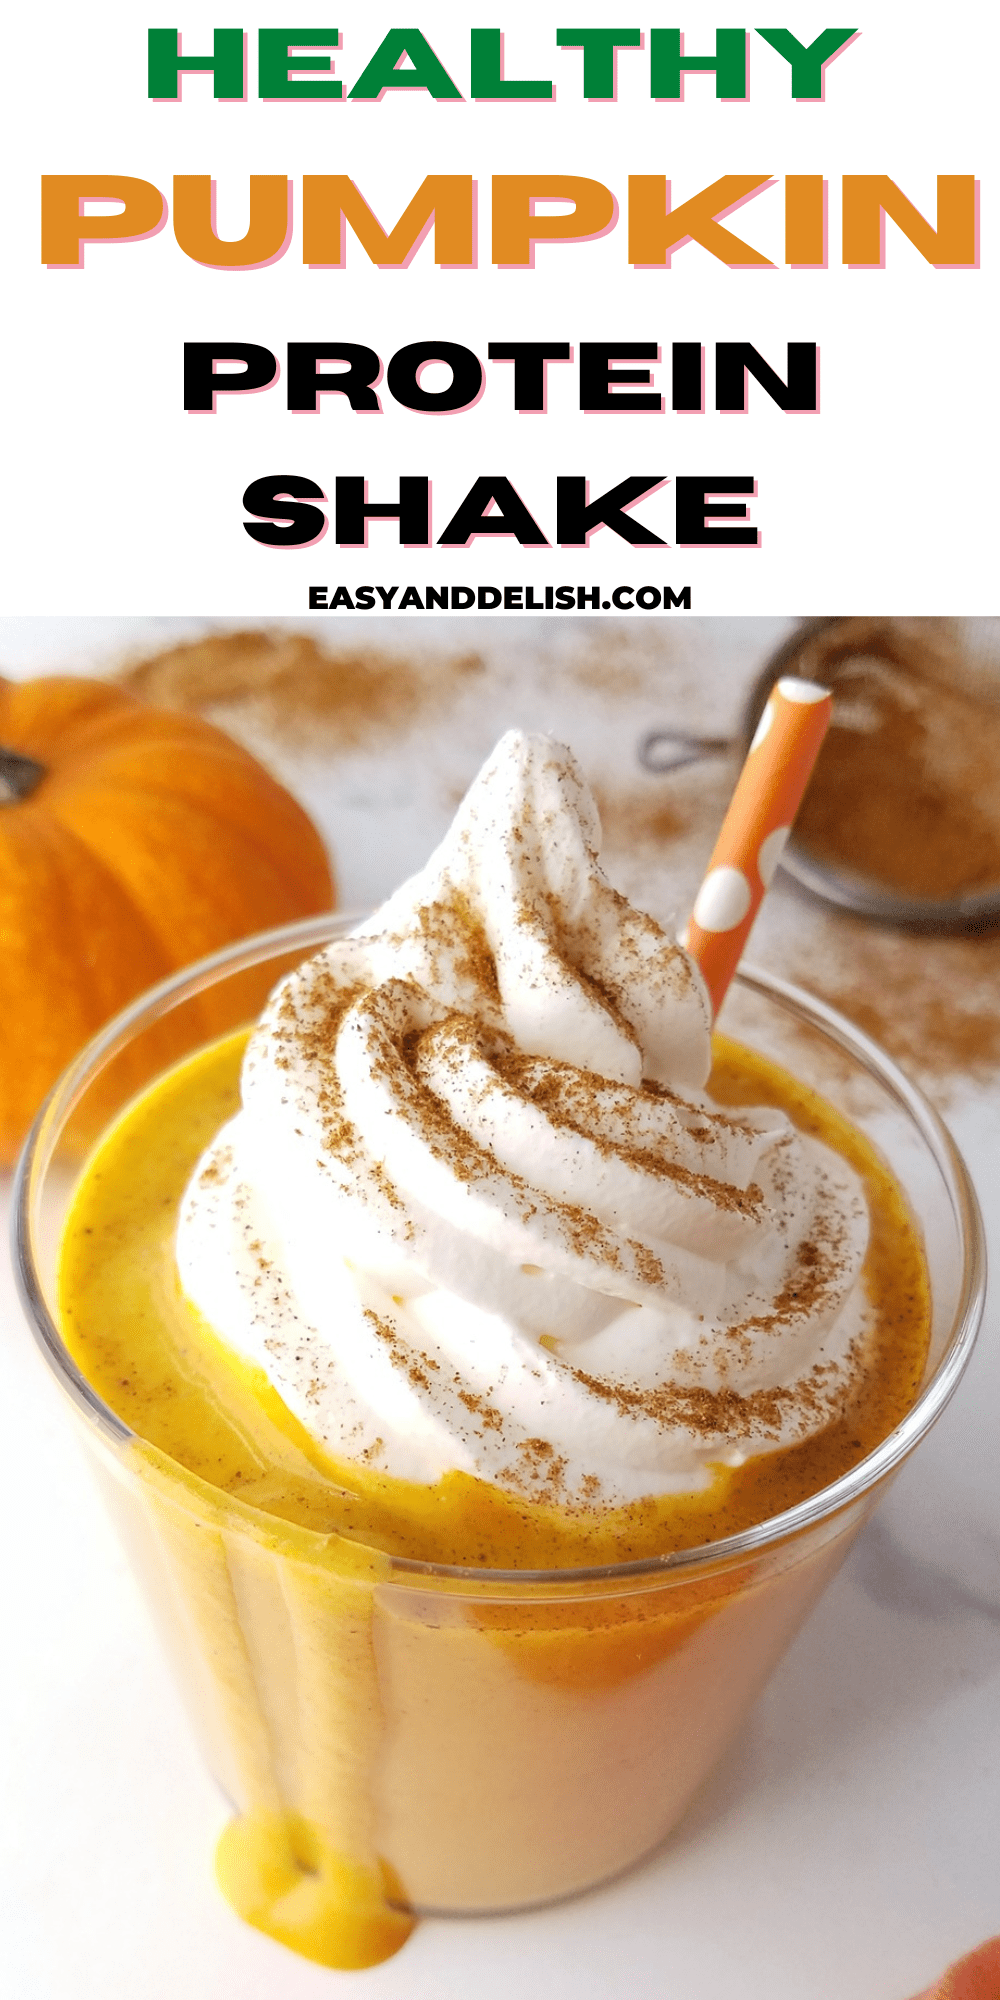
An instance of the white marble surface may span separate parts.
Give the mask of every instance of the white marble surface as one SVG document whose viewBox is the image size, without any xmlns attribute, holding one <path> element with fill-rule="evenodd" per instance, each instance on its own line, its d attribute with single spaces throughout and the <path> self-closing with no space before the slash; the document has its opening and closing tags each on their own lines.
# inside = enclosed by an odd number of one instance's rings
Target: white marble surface
<svg viewBox="0 0 1000 2000">
<path fill-rule="evenodd" d="M 669 1845 L 630 1878 L 557 1910 L 522 1917 L 425 1923 L 398 1959 L 362 1975 L 336 1975 L 299 1961 L 236 1921 L 214 1890 L 210 1855 L 226 1810 L 200 1766 L 152 1634 L 53 1387 L 23 1325 L 6 1256 L 0 1264 L 0 1387 L 9 1443 L 0 1466 L 9 1531 L 0 1678 L 3 1715 L 1 1960 L 6 1990 L 25 2000 L 297 2000 L 362 1989 L 375 2000 L 498 2000 L 515 1989 L 531 2000 L 596 2000 L 624 1992 L 654 2000 L 908 2000 L 958 1954 L 1000 1928 L 1000 1508 L 996 1475 L 1000 1396 L 1000 1317 L 993 1299 L 969 1375 L 782 1665 L 738 1743 Z M 641 686 L 598 691 L 563 671 L 573 635 L 494 627 L 488 700 L 402 742 L 314 760 L 292 775 L 335 842 L 346 900 L 374 896 L 421 859 L 497 721 L 547 722 L 577 742 L 602 782 L 631 787 L 637 729 L 676 714 L 690 726 L 728 725 L 760 660 L 787 624 L 702 621 Z M 66 625 L 37 620 L 0 622 L 0 659 L 8 672 L 96 668 L 147 636 L 111 620 Z M 949 1076 L 937 1091 L 980 1190 L 995 1259 L 1000 1263 L 1000 1205 L 996 1192 L 1000 1086 Z M 699 834 L 649 880 L 649 903 L 682 901 L 698 866 Z M 766 947 L 820 920 L 780 887 L 760 935 Z M 653 867 L 648 846 L 621 839 L 621 874 L 638 879 Z"/>
</svg>

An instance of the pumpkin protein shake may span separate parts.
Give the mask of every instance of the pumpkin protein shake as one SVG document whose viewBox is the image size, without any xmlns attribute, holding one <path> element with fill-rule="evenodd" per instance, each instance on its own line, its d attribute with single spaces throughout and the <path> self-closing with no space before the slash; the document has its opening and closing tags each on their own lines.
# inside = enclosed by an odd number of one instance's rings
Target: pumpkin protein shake
<svg viewBox="0 0 1000 2000">
<path fill-rule="evenodd" d="M 248 1921 L 326 1965 L 370 1965 L 400 1947 L 417 1912 L 515 1909 L 584 1888 L 630 1865 L 672 1827 L 850 1543 L 871 1496 L 770 1541 L 759 1525 L 827 1488 L 877 1448 L 913 1406 L 928 1354 L 929 1296 L 921 1237 L 893 1176 L 860 1129 L 763 1055 L 711 1036 L 708 992 L 692 957 L 613 890 L 599 868 L 597 813 L 571 754 L 549 738 L 508 734 L 478 776 L 438 852 L 373 916 L 282 979 L 252 1034 L 228 1038 L 172 1070 L 124 1112 L 84 1169 L 65 1230 L 60 1277 L 64 1339 L 86 1380 L 131 1432 L 129 1479 L 116 1479 L 116 1509 L 161 1615 L 212 1766 L 236 1809 L 216 1862 L 223 1891 Z"/>
</svg>

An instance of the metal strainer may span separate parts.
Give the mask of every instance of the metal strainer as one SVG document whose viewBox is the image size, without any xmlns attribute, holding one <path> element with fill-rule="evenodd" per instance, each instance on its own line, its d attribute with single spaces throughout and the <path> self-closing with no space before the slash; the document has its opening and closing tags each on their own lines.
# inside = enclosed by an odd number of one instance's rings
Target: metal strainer
<svg viewBox="0 0 1000 2000">
<path fill-rule="evenodd" d="M 746 705 L 738 734 L 731 738 L 700 736 L 663 727 L 649 731 L 637 749 L 640 763 L 649 773 L 666 774 L 703 759 L 748 750 L 774 681 L 786 674 L 819 681 L 833 689 L 835 717 L 857 699 L 859 682 L 867 669 L 873 677 L 908 673 L 917 650 L 938 664 L 943 675 L 954 643 L 947 638 L 944 621 L 836 617 L 806 621 L 775 652 L 755 682 Z M 906 893 L 870 875 L 835 864 L 812 849 L 801 831 L 792 831 L 779 866 L 803 888 L 832 905 L 888 925 L 937 932 L 980 932 L 1000 925 L 1000 765 L 998 761 L 995 789 L 998 835 L 995 883 L 943 897 Z M 1000 678 L 980 698 L 992 729 L 1000 729 Z"/>
</svg>

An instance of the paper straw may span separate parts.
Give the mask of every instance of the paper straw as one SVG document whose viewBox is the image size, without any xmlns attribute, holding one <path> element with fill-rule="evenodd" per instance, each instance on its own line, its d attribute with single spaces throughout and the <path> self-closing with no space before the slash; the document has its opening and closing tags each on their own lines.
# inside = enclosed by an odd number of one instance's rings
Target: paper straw
<svg viewBox="0 0 1000 2000">
<path fill-rule="evenodd" d="M 765 893 L 772 880 L 830 722 L 833 701 L 829 691 L 813 682 L 789 677 L 778 680 L 764 708 L 682 941 L 700 966 L 717 1016 Z"/>
</svg>

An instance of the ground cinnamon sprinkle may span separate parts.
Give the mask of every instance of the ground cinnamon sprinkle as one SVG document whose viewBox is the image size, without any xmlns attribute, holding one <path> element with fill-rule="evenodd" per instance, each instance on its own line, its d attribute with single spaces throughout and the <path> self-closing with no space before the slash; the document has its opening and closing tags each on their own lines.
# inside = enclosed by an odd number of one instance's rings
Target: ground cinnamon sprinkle
<svg viewBox="0 0 1000 2000">
<path fill-rule="evenodd" d="M 834 687 L 834 719 L 796 823 L 796 840 L 826 864 L 875 880 L 896 892 L 934 900 L 990 888 L 1000 880 L 1000 680 L 975 672 L 954 641 L 932 621 L 886 621 L 843 619 L 807 640 L 795 668 Z"/>
<path fill-rule="evenodd" d="M 674 795 L 669 800 L 647 788 L 614 792 L 608 787 L 595 785 L 593 789 L 605 840 L 610 846 L 632 848 L 646 844 L 667 844 L 689 830 L 691 815 Z"/>
<path fill-rule="evenodd" d="M 474 1415 L 479 1417 L 483 1429 L 489 1429 L 499 1432 L 503 1430 L 503 1418 L 501 1412 L 484 1398 L 471 1390 L 458 1389 L 458 1400 Z"/>
<path fill-rule="evenodd" d="M 279 742 L 297 748 L 353 745 L 403 730 L 442 704 L 483 668 L 483 660 L 475 652 L 404 655 L 366 645 L 325 649 L 309 633 L 247 629 L 217 633 L 168 649 L 127 666 L 116 678 L 131 693 L 158 706 L 208 714 L 220 720 L 240 715 L 259 724 Z"/>
<path fill-rule="evenodd" d="M 553 1501 L 563 1497 L 567 1459 L 556 1452 L 552 1444 L 544 1438 L 534 1437 L 519 1441 L 516 1446 L 516 1459 L 507 1469 L 508 1484 L 525 1491 L 530 1491 L 536 1500 Z"/>
<path fill-rule="evenodd" d="M 415 1353 L 401 1337 L 393 1320 L 365 1307 L 363 1315 L 377 1336 L 387 1347 L 391 1364 L 405 1373 L 413 1386 L 429 1392 L 432 1388 L 429 1371 L 438 1372 L 440 1363 L 425 1353 Z"/>
<path fill-rule="evenodd" d="M 759 1212 L 762 1202 L 761 1190 L 752 1182 L 745 1190 L 667 1158 L 661 1139 L 628 1140 L 619 1129 L 613 1140 L 601 1137 L 599 1114 L 613 1104 L 619 1113 L 628 1106 L 629 1087 L 617 1087 L 591 1072 L 549 1057 L 541 1060 L 515 1051 L 494 1057 L 495 1072 L 542 1109 L 551 1127 L 580 1133 L 602 1155 L 630 1163 L 644 1172 L 672 1181 L 726 1211 L 749 1215 Z M 621 1121 L 627 1130 L 627 1116 Z M 735 1123 L 723 1118 L 718 1122 Z"/>
<path fill-rule="evenodd" d="M 795 1407 L 801 1415 L 812 1414 L 811 1400 L 802 1382 L 793 1390 L 781 1387 L 755 1391 L 745 1396 L 727 1388 L 713 1390 L 667 1382 L 653 1388 L 641 1389 L 595 1377 L 582 1370 L 572 1369 L 575 1379 L 600 1399 L 614 1405 L 622 1415 L 649 1418 L 667 1428 L 682 1426 L 701 1436 L 721 1436 L 744 1441 L 759 1433 L 777 1438 L 789 1412 Z"/>
<path fill-rule="evenodd" d="M 957 1076 L 984 1077 L 1000 1067 L 1000 937 L 934 938 L 882 931 L 855 918 L 831 918 L 831 933 L 820 950 L 792 951 L 788 976 L 797 977 L 851 1018 L 904 1065 L 932 1081 Z"/>
</svg>

